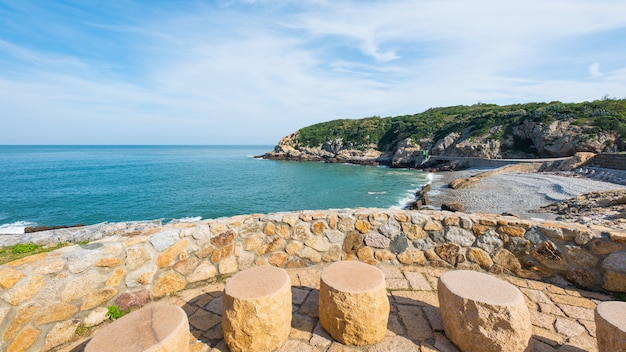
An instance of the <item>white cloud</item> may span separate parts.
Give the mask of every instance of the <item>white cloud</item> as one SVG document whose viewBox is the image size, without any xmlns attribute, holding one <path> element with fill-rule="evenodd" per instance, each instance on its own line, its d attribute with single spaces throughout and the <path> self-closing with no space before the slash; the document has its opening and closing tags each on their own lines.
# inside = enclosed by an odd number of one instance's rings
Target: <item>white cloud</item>
<svg viewBox="0 0 626 352">
<path fill-rule="evenodd" d="M 604 75 L 602 73 L 600 70 L 600 63 L 596 62 L 591 64 L 590 64 L 588 68 L 589 68 L 589 73 L 592 78 L 598 78 Z"/>
<path fill-rule="evenodd" d="M 100 41 L 104 35 L 122 47 L 118 59 L 104 51 L 87 57 L 5 38 L 0 43 L 0 90 L 8 93 L 0 96 L 3 112 L 0 123 L 16 128 L 15 137 L 5 136 L 5 143 L 137 143 L 242 143 L 275 143 L 282 136 L 306 125 L 336 118 L 356 118 L 374 115 L 387 116 L 420 112 L 430 107 L 485 102 L 502 104 L 532 101 L 577 101 L 598 99 L 605 95 L 626 97 L 626 67 L 618 67 L 626 58 L 619 50 L 624 44 L 626 2 L 618 1 L 549 0 L 510 1 L 406 0 L 380 2 L 320 1 L 297 2 L 261 0 L 183 8 L 171 13 L 152 11 L 133 22 L 114 23 L 90 21 Z M 606 44 L 587 49 L 594 35 L 604 34 Z M 607 63 L 606 57 L 613 57 L 613 65 Z"/>
</svg>

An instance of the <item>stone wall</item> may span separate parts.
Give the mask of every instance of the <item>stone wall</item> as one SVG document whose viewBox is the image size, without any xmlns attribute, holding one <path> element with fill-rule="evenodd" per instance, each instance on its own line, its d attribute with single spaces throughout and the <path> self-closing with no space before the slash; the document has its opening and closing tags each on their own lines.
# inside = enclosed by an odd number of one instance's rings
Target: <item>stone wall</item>
<svg viewBox="0 0 626 352">
<path fill-rule="evenodd" d="M 600 153 L 590 159 L 585 165 L 605 168 L 622 170 L 626 170 L 626 153 Z"/>
<path fill-rule="evenodd" d="M 481 270 L 496 273 L 511 273 L 522 277 L 548 280 L 558 275 L 585 289 L 626 292 L 626 234 L 603 228 L 589 228 L 573 224 L 531 221 L 510 217 L 431 211 L 409 211 L 385 209 L 347 209 L 339 210 L 250 215 L 189 223 L 115 226 L 116 231 L 84 246 L 75 245 L 52 252 L 35 255 L 0 266 L 0 350 L 47 351 L 73 338 L 77 327 L 98 325 L 106 319 L 107 306 L 116 305 L 121 309 L 134 308 L 190 287 L 202 285 L 211 280 L 220 280 L 240 270 L 257 265 L 272 265 L 285 268 L 295 268 L 342 260 L 359 260 L 370 264 L 387 263 Z M 77 229 L 87 238 L 103 225 L 89 229 Z"/>
</svg>

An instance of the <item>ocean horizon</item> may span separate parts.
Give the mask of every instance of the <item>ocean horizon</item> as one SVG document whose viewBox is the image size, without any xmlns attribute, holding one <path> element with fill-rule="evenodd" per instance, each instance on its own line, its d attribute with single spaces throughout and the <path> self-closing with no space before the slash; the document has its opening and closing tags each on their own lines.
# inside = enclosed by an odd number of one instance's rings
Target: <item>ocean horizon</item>
<svg viewBox="0 0 626 352">
<path fill-rule="evenodd" d="M 158 220 L 168 221 L 177 219 L 193 220 L 212 219 L 244 214 L 367 207 L 386 208 L 400 208 L 413 200 L 415 191 L 429 182 L 432 175 L 421 171 L 345 164 L 267 160 L 254 158 L 273 149 L 274 145 L 3 145 L 0 150 L 0 234 L 21 234 L 27 226 L 70 226 L 80 224 L 89 225 L 107 222 Z"/>
</svg>

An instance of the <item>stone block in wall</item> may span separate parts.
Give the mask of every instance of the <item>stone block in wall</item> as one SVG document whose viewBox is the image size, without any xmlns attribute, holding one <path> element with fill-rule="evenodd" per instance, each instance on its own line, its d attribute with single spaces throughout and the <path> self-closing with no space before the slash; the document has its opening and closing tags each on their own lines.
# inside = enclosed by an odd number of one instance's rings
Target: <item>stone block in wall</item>
<svg viewBox="0 0 626 352">
<path fill-rule="evenodd" d="M 320 235 L 324 233 L 324 232 L 328 227 L 328 226 L 325 221 L 315 221 L 311 226 L 311 232 L 315 235 Z"/>
<path fill-rule="evenodd" d="M 383 212 L 375 212 L 367 216 L 368 221 L 374 226 L 379 226 L 383 225 L 389 221 L 391 217 L 387 214 Z"/>
<path fill-rule="evenodd" d="M 38 325 L 42 325 L 67 319 L 71 317 L 74 313 L 78 312 L 78 308 L 74 306 L 67 303 L 61 302 L 57 302 L 44 307 L 38 311 L 33 318 L 34 322 Z"/>
<path fill-rule="evenodd" d="M 512 253 L 519 258 L 523 258 L 527 257 L 531 255 L 531 242 L 524 238 L 518 237 L 511 237 L 505 247 Z"/>
<path fill-rule="evenodd" d="M 402 231 L 406 234 L 407 238 L 411 240 L 415 240 L 427 237 L 429 235 L 422 228 L 420 225 L 407 223 L 403 223 L 402 226 Z"/>
<path fill-rule="evenodd" d="M 533 257 L 540 263 L 548 268 L 563 271 L 567 270 L 567 263 L 565 262 L 563 254 L 560 252 L 553 242 L 546 240 L 539 245 L 533 252 Z"/>
<path fill-rule="evenodd" d="M 7 289 L 13 287 L 20 279 L 24 277 L 24 274 L 20 271 L 10 268 L 0 268 L 0 288 Z"/>
<path fill-rule="evenodd" d="M 341 260 L 342 250 L 340 246 L 336 244 L 332 245 L 328 251 L 322 255 L 322 260 L 325 262 L 333 262 Z"/>
<path fill-rule="evenodd" d="M 157 266 L 150 263 L 146 263 L 145 265 L 138 269 L 134 271 L 127 273 L 125 283 L 127 288 L 131 288 L 152 283 L 154 276 L 157 271 Z"/>
<path fill-rule="evenodd" d="M 434 250 L 438 257 L 453 266 L 455 266 L 459 261 L 459 251 L 460 247 L 453 243 L 445 243 L 434 248 Z"/>
<path fill-rule="evenodd" d="M 355 231 L 351 231 L 345 236 L 342 248 L 345 253 L 348 254 L 354 253 L 357 250 L 363 246 L 364 239 L 363 235 Z"/>
<path fill-rule="evenodd" d="M 43 351 L 49 351 L 56 347 L 61 345 L 72 340 L 75 336 L 76 330 L 80 324 L 80 320 L 73 319 L 75 320 L 69 320 L 55 324 L 53 328 L 49 331 L 45 338 L 44 343 Z"/>
<path fill-rule="evenodd" d="M 609 238 L 614 242 L 622 244 L 626 244 L 626 232 L 620 231 L 613 231 L 609 232 Z"/>
<path fill-rule="evenodd" d="M 111 274 L 105 283 L 106 286 L 110 286 L 114 287 L 118 286 L 121 281 L 123 278 L 126 272 L 123 268 L 116 268 Z"/>
<path fill-rule="evenodd" d="M 41 307 L 34 303 L 29 303 L 17 309 L 15 316 L 4 333 L 3 338 L 6 341 L 13 340 L 17 336 L 19 332 L 32 318 L 39 310 Z"/>
<path fill-rule="evenodd" d="M 40 335 L 41 331 L 31 326 L 27 326 L 19 333 L 7 348 L 7 352 L 26 351 L 37 339 Z"/>
<path fill-rule="evenodd" d="M 317 251 L 309 247 L 306 247 L 306 246 L 296 253 L 300 258 L 308 260 L 312 262 L 313 263 L 320 263 L 322 259 L 321 254 Z"/>
<path fill-rule="evenodd" d="M 177 292 L 181 290 L 186 286 L 186 282 L 184 278 L 175 273 L 171 272 L 166 272 L 157 278 L 153 287 L 152 292 L 153 296 L 158 298 L 163 297 L 171 293 Z"/>
<path fill-rule="evenodd" d="M 396 259 L 396 255 L 386 249 L 375 250 L 375 258 L 380 261 L 392 261 Z M 403 252 L 403 254 L 408 252 L 410 250 Z"/>
<path fill-rule="evenodd" d="M 150 295 L 147 289 L 142 289 L 136 291 L 126 292 L 120 295 L 115 299 L 115 303 L 120 310 L 134 309 L 139 308 L 151 301 Z"/>
<path fill-rule="evenodd" d="M 441 222 L 433 220 L 428 220 L 424 225 L 423 229 L 426 231 L 442 231 L 443 229 Z"/>
<path fill-rule="evenodd" d="M 594 253 L 600 255 L 605 255 L 619 250 L 623 247 L 619 244 L 614 242 L 607 239 L 601 238 L 597 238 L 589 241 L 589 246 Z"/>
<path fill-rule="evenodd" d="M 481 235 L 476 238 L 476 246 L 482 249 L 491 254 L 494 254 L 500 250 L 503 246 L 503 242 L 500 238 L 499 234 L 492 230 L 490 230 L 485 233 Z"/>
<path fill-rule="evenodd" d="M 513 273 L 517 272 L 521 269 L 521 265 L 519 259 L 512 253 L 505 249 L 501 249 L 493 258 L 495 264 L 499 265 Z"/>
<path fill-rule="evenodd" d="M 104 285 L 104 284 L 108 279 L 108 277 L 95 272 L 91 272 L 74 279 L 67 284 L 61 293 L 61 300 L 64 302 L 71 302 L 81 298 L 85 296 L 89 293 L 95 290 Z"/>
<path fill-rule="evenodd" d="M 514 237 L 523 237 L 526 231 L 526 229 L 522 227 L 507 225 L 503 225 L 498 228 L 498 232 Z"/>
<path fill-rule="evenodd" d="M 388 248 L 391 242 L 391 240 L 387 237 L 378 232 L 374 231 L 369 231 L 371 232 L 366 233 L 364 237 L 364 241 L 366 245 L 375 248 Z"/>
<path fill-rule="evenodd" d="M 611 291 L 622 292 L 626 292 L 626 249 L 621 251 L 613 252 L 604 259 L 601 265 L 602 269 L 606 270 L 605 281 L 603 284 L 603 288 Z"/>
<path fill-rule="evenodd" d="M 355 223 L 355 229 L 361 233 L 364 234 L 370 231 L 370 230 L 372 226 L 370 223 L 364 220 L 357 220 Z"/>
<path fill-rule="evenodd" d="M 268 238 L 267 242 L 261 245 L 261 247 L 257 250 L 257 254 L 260 255 L 267 254 L 265 253 L 270 253 L 281 250 L 285 250 L 284 249 L 286 245 L 286 240 L 280 237 L 278 237 L 270 238 L 272 237 Z"/>
<path fill-rule="evenodd" d="M 224 258 L 232 254 L 233 250 L 234 247 L 231 245 L 227 245 L 227 246 L 215 249 L 212 253 L 210 257 L 210 261 L 213 263 L 217 263 L 220 261 Z"/>
<path fill-rule="evenodd" d="M 64 268 L 66 264 L 66 260 L 63 258 L 57 258 L 51 259 L 45 261 L 39 265 L 33 269 L 36 274 L 46 275 L 59 273 Z"/>
<path fill-rule="evenodd" d="M 444 238 L 449 242 L 457 244 L 464 247 L 469 247 L 473 244 L 476 239 L 472 232 L 458 227 L 448 227 L 445 232 Z"/>
<path fill-rule="evenodd" d="M 104 307 L 98 307 L 91 311 L 87 317 L 83 320 L 85 327 L 90 327 L 98 325 L 102 323 L 109 318 L 107 317 L 108 309 Z M 128 309 L 126 308 L 119 308 L 122 310 Z"/>
<path fill-rule="evenodd" d="M 272 255 L 268 260 L 269 264 L 273 265 L 274 266 L 282 268 L 286 263 L 289 258 L 289 255 L 283 252 L 277 252 Z"/>
<path fill-rule="evenodd" d="M 350 232 L 355 230 L 355 221 L 353 218 L 349 217 L 341 217 L 338 222 L 337 229 L 341 232 L 346 234 Z"/>
<path fill-rule="evenodd" d="M 437 244 L 429 237 L 426 237 L 421 239 L 415 240 L 412 243 L 415 248 L 424 251 L 434 248 Z"/>
<path fill-rule="evenodd" d="M 319 236 L 313 236 L 309 238 L 309 239 L 305 241 L 305 245 L 314 249 L 317 251 L 322 252 L 328 251 L 330 248 L 330 242 L 327 237 L 317 235 Z"/>
<path fill-rule="evenodd" d="M 207 280 L 216 276 L 217 272 L 215 266 L 205 261 L 203 261 L 194 269 L 192 273 L 187 276 L 187 281 L 191 283 L 201 281 Z"/>
<path fill-rule="evenodd" d="M 479 265 L 482 269 L 488 270 L 492 267 L 494 263 L 492 259 L 488 253 L 480 248 L 473 247 L 468 249 L 467 255 L 467 259 Z"/>
<path fill-rule="evenodd" d="M 218 265 L 218 270 L 220 274 L 229 274 L 237 272 L 239 269 L 237 261 L 235 257 L 234 256 L 230 256 L 223 259 L 222 260 Z"/>
<path fill-rule="evenodd" d="M 218 235 L 210 239 L 210 243 L 216 247 L 221 247 L 232 244 L 237 235 L 232 229 L 230 229 L 225 232 L 221 233 Z"/>
<path fill-rule="evenodd" d="M 310 225 L 307 223 L 299 223 L 292 229 L 291 234 L 291 238 L 295 240 L 304 241 L 306 241 L 310 236 L 311 238 L 312 234 L 310 230 Z"/>
<path fill-rule="evenodd" d="M 423 251 L 416 249 L 409 249 L 397 255 L 397 258 L 400 263 L 408 265 L 426 265 L 428 262 Z M 381 257 L 385 257 L 382 254 Z M 379 260 L 385 260 L 384 258 Z"/>
<path fill-rule="evenodd" d="M 389 250 L 393 253 L 398 254 L 404 252 L 408 247 L 408 241 L 405 235 L 401 233 L 400 234 L 393 238 L 389 246 Z"/>
<path fill-rule="evenodd" d="M 565 252 L 567 259 L 571 265 L 573 265 L 576 267 L 581 267 L 585 268 L 590 267 L 595 267 L 598 263 L 598 258 L 584 249 L 578 246 L 570 245 L 565 245 Z"/>
<path fill-rule="evenodd" d="M 81 310 L 89 310 L 94 308 L 110 300 L 116 295 L 118 291 L 111 287 L 105 287 L 91 292 L 86 295 L 84 300 L 81 306 Z"/>
<path fill-rule="evenodd" d="M 544 223 L 537 226 L 538 229 L 542 234 L 551 239 L 560 240 L 571 240 L 574 238 L 574 234 L 570 231 L 563 231 L 568 228 L 564 225 L 554 223 Z"/>
<path fill-rule="evenodd" d="M 329 229 L 324 232 L 325 235 L 331 243 L 338 243 L 343 241 L 346 235 L 342 232 L 334 229 Z"/>
<path fill-rule="evenodd" d="M 175 243 L 179 240 L 180 236 L 179 237 L 180 230 L 176 229 L 169 229 L 155 234 L 150 238 L 150 242 L 153 246 L 157 252 L 161 252 Z"/>
<path fill-rule="evenodd" d="M 163 251 L 157 256 L 156 261 L 158 268 L 165 268 L 170 266 L 177 260 L 179 256 L 186 252 L 189 242 L 186 238 L 178 241 Z"/>
<path fill-rule="evenodd" d="M 400 234 L 402 230 L 400 223 L 394 218 L 389 218 L 389 220 L 384 224 L 378 228 L 378 231 L 386 237 L 387 237 L 393 240 L 396 236 L 400 235 Z"/>
<path fill-rule="evenodd" d="M 140 267 L 147 261 L 151 259 L 151 256 L 147 249 L 141 246 L 137 247 L 131 247 L 126 249 L 126 256 L 125 265 L 127 269 L 131 271 L 136 269 Z"/>
<path fill-rule="evenodd" d="M 572 282 L 574 284 L 578 287 L 585 289 L 591 289 L 594 285 L 595 279 L 594 275 L 591 271 L 586 269 L 578 268 L 579 269 L 568 270 L 565 275 L 568 281 Z"/>
</svg>

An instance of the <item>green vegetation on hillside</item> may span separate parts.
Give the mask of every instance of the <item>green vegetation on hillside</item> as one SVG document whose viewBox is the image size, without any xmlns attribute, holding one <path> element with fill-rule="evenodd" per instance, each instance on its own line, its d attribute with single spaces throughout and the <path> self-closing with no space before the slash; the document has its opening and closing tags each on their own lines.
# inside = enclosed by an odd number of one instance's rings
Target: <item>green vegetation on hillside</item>
<svg viewBox="0 0 626 352">
<path fill-rule="evenodd" d="M 355 120 L 335 120 L 306 127 L 299 130 L 297 144 L 307 147 L 317 147 L 328 141 L 342 139 L 344 144 L 351 143 L 355 149 L 363 149 L 373 146 L 382 151 L 390 150 L 399 141 L 409 137 L 415 140 L 429 138 L 436 141 L 453 132 L 468 134 L 468 138 L 486 136 L 491 139 L 497 139 L 510 132 L 512 128 L 530 120 L 536 123 L 549 124 L 557 120 L 572 120 L 573 124 L 584 127 L 584 133 L 591 136 L 604 131 L 615 131 L 621 136 L 626 136 L 626 99 L 605 99 L 590 102 L 574 103 L 563 103 L 559 102 L 516 104 L 503 106 L 481 103 L 470 106 L 459 106 L 432 108 L 419 114 L 383 118 L 373 117 Z M 515 140 L 515 148 L 529 148 L 526 140 Z"/>
</svg>

